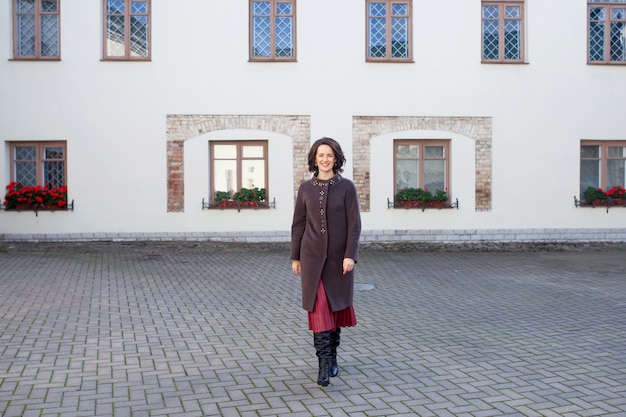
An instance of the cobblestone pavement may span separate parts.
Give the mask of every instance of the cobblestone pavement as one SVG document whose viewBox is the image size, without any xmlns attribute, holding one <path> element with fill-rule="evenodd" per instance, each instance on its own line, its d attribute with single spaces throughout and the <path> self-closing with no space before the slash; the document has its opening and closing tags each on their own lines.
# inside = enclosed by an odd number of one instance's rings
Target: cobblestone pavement
<svg viewBox="0 0 626 417">
<path fill-rule="evenodd" d="M 2 244 L 0 255 L 0 416 L 114 416 L 118 417 L 165 416 L 626 416 L 626 252 L 623 247 L 528 251 L 363 250 L 357 268 L 355 306 L 359 325 L 343 331 L 339 350 L 340 372 L 325 389 L 316 385 L 317 364 L 304 310 L 300 309 L 300 282 L 291 272 L 286 247 L 235 246 L 193 243 L 138 243 Z"/>
</svg>

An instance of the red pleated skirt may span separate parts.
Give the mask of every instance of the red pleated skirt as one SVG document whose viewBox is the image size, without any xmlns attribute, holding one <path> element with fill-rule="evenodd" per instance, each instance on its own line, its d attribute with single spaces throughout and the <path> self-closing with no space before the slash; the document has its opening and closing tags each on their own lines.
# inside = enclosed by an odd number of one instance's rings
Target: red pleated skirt
<svg viewBox="0 0 626 417">
<path fill-rule="evenodd" d="M 316 333 L 320 332 L 336 330 L 338 328 L 355 326 L 357 322 L 353 306 L 348 307 L 339 311 L 333 312 L 327 298 L 322 279 L 320 279 L 318 285 L 315 303 L 313 312 L 308 312 L 308 317 L 309 329 Z"/>
</svg>

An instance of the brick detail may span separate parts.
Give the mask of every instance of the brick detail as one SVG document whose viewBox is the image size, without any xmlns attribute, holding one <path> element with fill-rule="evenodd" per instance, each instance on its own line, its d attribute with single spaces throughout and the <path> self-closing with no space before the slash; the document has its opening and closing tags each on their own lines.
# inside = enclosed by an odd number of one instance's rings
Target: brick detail
<svg viewBox="0 0 626 417">
<path fill-rule="evenodd" d="M 475 140 L 475 159 L 476 211 L 491 211 L 492 163 L 492 121 L 490 117 L 432 117 L 410 116 L 353 116 L 353 124 L 354 180 L 360 200 L 361 210 L 365 212 L 370 211 L 370 139 L 376 136 L 396 132 L 412 130 L 432 130 L 453 132 L 471 138 Z"/>
<path fill-rule="evenodd" d="M 307 155 L 310 145 L 310 116 L 298 115 L 168 115 L 166 119 L 167 154 L 167 212 L 184 212 L 184 141 L 214 131 L 228 129 L 242 129 L 268 131 L 286 135 L 293 139 L 293 147 L 294 173 L 293 178 L 294 196 L 297 191 L 299 184 L 310 176 L 306 162 Z"/>
</svg>

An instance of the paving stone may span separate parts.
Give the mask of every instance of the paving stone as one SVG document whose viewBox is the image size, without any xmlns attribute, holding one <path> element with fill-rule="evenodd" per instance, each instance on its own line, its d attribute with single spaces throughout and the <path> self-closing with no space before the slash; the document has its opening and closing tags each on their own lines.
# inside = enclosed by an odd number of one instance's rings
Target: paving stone
<svg viewBox="0 0 626 417">
<path fill-rule="evenodd" d="M 305 313 L 300 307 L 300 280 L 291 273 L 286 244 L 233 244 L 171 241 L 145 242 L 19 243 L 0 246 L 0 416 L 13 416 L 324 416 L 451 416 L 462 417 L 519 416 L 626 416 L 626 311 L 623 300 L 626 293 L 625 245 L 527 245 L 468 247 L 432 244 L 364 247 L 357 267 L 355 305 L 359 325 L 344 330 L 339 350 L 340 372 L 325 389 L 316 385 L 317 364 Z"/>
</svg>

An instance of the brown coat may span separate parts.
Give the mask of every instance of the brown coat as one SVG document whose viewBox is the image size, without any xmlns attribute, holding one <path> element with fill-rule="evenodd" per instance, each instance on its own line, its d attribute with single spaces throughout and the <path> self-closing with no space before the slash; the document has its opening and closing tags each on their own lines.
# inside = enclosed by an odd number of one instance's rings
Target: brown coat
<svg viewBox="0 0 626 417">
<path fill-rule="evenodd" d="M 320 277 L 322 278 L 332 310 L 338 311 L 353 305 L 354 270 L 343 275 L 343 258 L 353 258 L 357 263 L 361 223 L 357 193 L 354 184 L 349 180 L 337 175 L 328 181 L 321 181 L 314 177 L 300 185 L 296 201 L 292 226 L 291 247 L 290 255 L 292 260 L 300 260 L 301 266 L 302 298 L 302 307 L 308 311 L 313 311 L 316 293 Z"/>
</svg>

